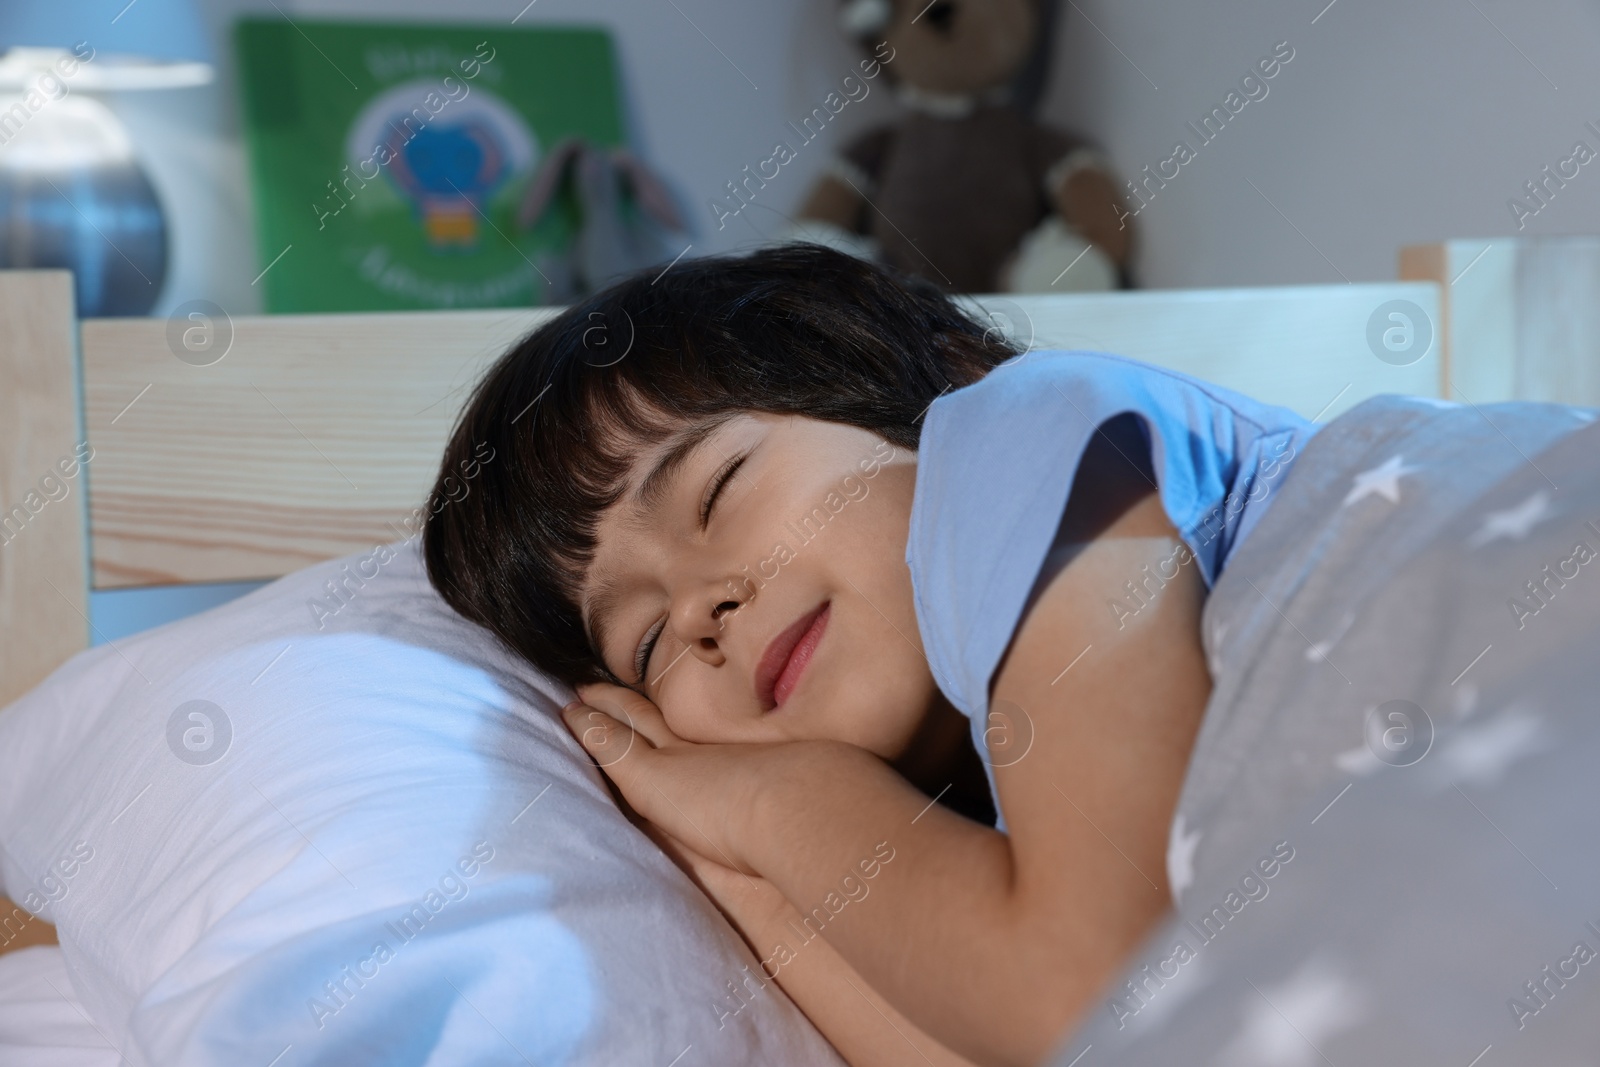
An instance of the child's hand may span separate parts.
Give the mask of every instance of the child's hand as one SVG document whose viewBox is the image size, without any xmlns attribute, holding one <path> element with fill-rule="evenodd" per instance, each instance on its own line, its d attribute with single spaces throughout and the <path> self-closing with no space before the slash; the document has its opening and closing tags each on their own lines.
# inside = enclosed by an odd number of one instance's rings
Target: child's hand
<svg viewBox="0 0 1600 1067">
<path fill-rule="evenodd" d="M 660 828 L 640 819 L 640 829 L 678 865 L 735 927 L 758 958 L 771 952 L 771 945 L 762 943 L 761 931 L 779 922 L 794 909 L 777 888 L 760 876 L 742 873 L 701 855 Z"/>
<path fill-rule="evenodd" d="M 648 821 L 705 858 L 749 876 L 757 872 L 746 862 L 740 843 L 743 823 L 764 777 L 782 755 L 778 750 L 796 746 L 779 744 L 700 745 L 674 736 L 656 705 L 628 688 L 597 682 L 578 690 L 584 702 L 569 705 L 562 713 L 565 723 L 633 808 Z"/>
<path fill-rule="evenodd" d="M 712 900 L 749 939 L 745 924 L 752 914 L 778 913 L 789 904 L 778 889 L 764 878 L 736 871 L 717 860 L 708 859 L 638 813 L 620 793 L 613 788 L 613 797 L 624 817 L 674 862 L 706 896 Z"/>
</svg>

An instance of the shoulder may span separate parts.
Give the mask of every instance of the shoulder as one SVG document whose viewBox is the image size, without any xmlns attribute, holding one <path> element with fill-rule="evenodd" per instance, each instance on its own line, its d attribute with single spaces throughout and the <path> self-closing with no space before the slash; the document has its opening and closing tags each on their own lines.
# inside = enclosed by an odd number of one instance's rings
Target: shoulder
<svg viewBox="0 0 1600 1067">
<path fill-rule="evenodd" d="M 1098 426 L 1122 411 L 1149 409 L 1147 390 L 1140 385 L 1138 364 L 1102 353 L 1051 351 L 1034 352 L 1000 366 L 984 378 L 932 403 L 921 432 L 906 556 L 926 649 L 942 688 L 968 714 L 988 682 L 984 661 L 997 658 L 1021 604 L 1056 531 L 1079 460 Z"/>
<path fill-rule="evenodd" d="M 1061 525 L 1080 464 L 1087 463 L 1085 477 L 1095 477 L 1096 432 L 1124 414 L 1122 449 L 1132 461 L 1147 457 L 1160 507 L 1198 559 L 1205 583 L 1213 581 L 1243 517 L 1224 508 L 1229 495 L 1247 491 L 1259 451 L 1283 435 L 1301 434 L 1310 424 L 1296 415 L 1169 369 L 1102 352 L 1047 350 L 1030 353 L 999 366 L 986 377 L 933 402 L 922 426 L 906 555 L 925 649 L 942 689 L 968 715 L 985 705 L 991 673 L 1013 632 Z M 1216 536 L 1206 524 L 1221 507 L 1229 536 Z"/>
</svg>

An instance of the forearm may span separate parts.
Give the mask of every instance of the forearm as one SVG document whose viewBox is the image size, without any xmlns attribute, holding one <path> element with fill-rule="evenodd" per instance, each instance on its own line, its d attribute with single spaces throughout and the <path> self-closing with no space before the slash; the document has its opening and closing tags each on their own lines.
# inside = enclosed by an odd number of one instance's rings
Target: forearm
<svg viewBox="0 0 1600 1067">
<path fill-rule="evenodd" d="M 762 894 L 739 893 L 736 898 L 721 902 L 761 963 L 761 976 L 774 980 L 852 1067 L 972 1067 L 971 1062 L 950 1051 L 920 1029 L 879 994 L 825 938 L 809 932 L 798 909 L 784 898 L 771 899 Z"/>
<path fill-rule="evenodd" d="M 934 805 L 873 755 L 849 745 L 807 741 L 809 752 L 783 760 L 780 771 L 767 778 L 741 833 L 743 857 L 798 907 L 807 932 L 820 932 L 861 975 L 918 1026 L 954 1050 L 979 1061 L 1028 1063 L 1040 1057 L 1101 982 L 1116 955 L 1087 924 L 1073 922 L 1069 899 L 1035 893 L 1017 885 L 1008 837 Z"/>
</svg>

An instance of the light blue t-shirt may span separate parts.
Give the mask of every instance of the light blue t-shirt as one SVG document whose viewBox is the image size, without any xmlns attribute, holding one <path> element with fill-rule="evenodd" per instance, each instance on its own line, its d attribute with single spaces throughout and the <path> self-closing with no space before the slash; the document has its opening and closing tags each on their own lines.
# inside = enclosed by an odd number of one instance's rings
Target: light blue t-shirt
<svg viewBox="0 0 1600 1067">
<path fill-rule="evenodd" d="M 1107 353 L 1049 350 L 1032 352 L 1001 365 L 977 382 L 939 398 L 931 405 L 922 427 L 906 557 L 913 584 L 917 620 L 933 675 L 942 692 L 972 721 L 973 739 L 994 788 L 993 772 L 985 744 L 989 686 L 1055 538 L 1081 455 L 1096 428 L 1127 411 L 1138 416 L 1166 514 L 1198 562 L 1208 590 L 1261 515 L 1316 425 L 1293 412 L 1174 371 Z"/>
</svg>

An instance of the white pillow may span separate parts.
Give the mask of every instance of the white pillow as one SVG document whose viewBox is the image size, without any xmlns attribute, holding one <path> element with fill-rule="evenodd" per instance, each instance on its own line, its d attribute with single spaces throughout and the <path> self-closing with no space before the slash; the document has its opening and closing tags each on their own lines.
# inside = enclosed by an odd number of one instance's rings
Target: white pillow
<svg viewBox="0 0 1600 1067">
<path fill-rule="evenodd" d="M 694 1063 L 839 1063 L 822 1037 L 760 971 L 744 943 L 678 869 L 623 818 L 555 711 L 572 694 L 522 663 L 489 634 L 452 612 L 427 584 L 418 544 L 410 540 L 309 568 L 202 614 L 78 655 L 0 715 L 0 872 L 5 894 L 56 924 L 73 983 L 95 1023 L 133 1064 L 398 1064 L 671 1062 L 692 1046 Z"/>
<path fill-rule="evenodd" d="M 7 1067 L 119 1067 L 123 1061 L 86 1016 L 75 995 L 60 948 L 52 945 L 42 945 L 0 954 L 0 1062 Z"/>
</svg>

